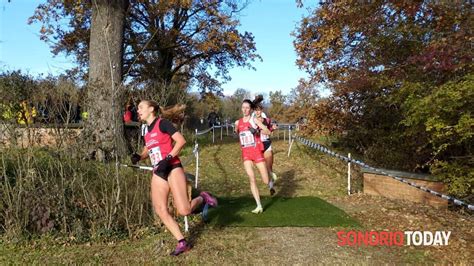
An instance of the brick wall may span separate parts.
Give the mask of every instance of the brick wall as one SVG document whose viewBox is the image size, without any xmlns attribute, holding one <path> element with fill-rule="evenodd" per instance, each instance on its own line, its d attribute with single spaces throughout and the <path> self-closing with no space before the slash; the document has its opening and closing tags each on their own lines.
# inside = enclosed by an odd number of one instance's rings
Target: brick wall
<svg viewBox="0 0 474 266">
<path fill-rule="evenodd" d="M 364 193 L 371 195 L 378 195 L 393 199 L 402 199 L 434 206 L 438 208 L 447 208 L 447 201 L 436 196 L 413 187 L 387 176 L 367 172 L 363 174 L 364 186 Z M 401 176 L 409 181 L 441 193 L 445 193 L 445 185 L 441 182 L 414 179 Z"/>
<path fill-rule="evenodd" d="M 78 137 L 82 129 L 78 128 L 37 128 L 33 127 L 29 128 L 15 127 L 8 127 L 3 124 L 0 128 L 0 145 L 9 146 L 11 143 L 13 135 L 14 133 L 17 143 L 17 145 L 21 147 L 36 146 L 46 146 L 55 147 L 71 143 L 74 139 Z"/>
</svg>

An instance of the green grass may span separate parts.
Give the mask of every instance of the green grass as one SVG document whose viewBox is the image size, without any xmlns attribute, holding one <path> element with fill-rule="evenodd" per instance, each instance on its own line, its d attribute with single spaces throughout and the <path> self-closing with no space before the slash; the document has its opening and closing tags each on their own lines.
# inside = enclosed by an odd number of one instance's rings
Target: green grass
<svg viewBox="0 0 474 266">
<path fill-rule="evenodd" d="M 255 202 L 253 198 L 249 197 L 230 197 L 219 199 L 219 207 L 210 210 L 209 213 L 210 224 L 221 226 L 250 227 L 348 227 L 355 227 L 359 226 L 357 222 L 348 216 L 345 212 L 321 199 L 316 197 L 300 197 L 290 198 L 284 197 L 262 198 L 262 204 L 264 208 L 264 212 L 257 215 L 250 212 L 255 206 Z"/>
<path fill-rule="evenodd" d="M 295 141 L 290 157 L 287 156 L 288 141 L 274 139 L 275 172 L 280 176 L 275 186 L 277 192 L 275 197 L 268 197 L 268 189 L 255 169 L 257 181 L 262 197 L 264 213 L 256 215 L 249 212 L 256 207 L 251 194 L 248 178 L 243 167 L 238 139 L 226 136 L 222 142 L 216 133 L 216 143 L 212 143 L 211 134 L 199 136 L 200 157 L 199 188 L 221 196 L 218 208 L 210 210 L 210 223 L 202 223 L 198 215 L 189 217 L 190 232 L 184 235 L 194 244 L 193 251 L 174 259 L 168 255 L 175 247 L 176 241 L 168 231 L 152 223 L 152 219 L 145 221 L 142 227 L 135 228 L 130 238 L 120 237 L 93 238 L 89 242 L 73 240 L 72 236 L 50 237 L 42 236 L 37 239 L 16 244 L 0 240 L 0 265 L 33 264 L 118 264 L 177 264 L 181 265 L 210 264 L 226 265 L 231 264 L 267 264 L 271 265 L 290 264 L 355 264 L 371 262 L 371 264 L 424 263 L 429 255 L 404 249 L 389 252 L 371 247 L 357 250 L 350 248 L 338 248 L 336 233 L 340 227 L 365 227 L 371 218 L 370 210 L 359 223 L 338 208 L 325 201 L 346 197 L 346 167 L 345 163 L 312 150 Z M 121 174 L 127 182 L 127 190 L 136 189 L 148 198 L 132 202 L 130 206 L 138 206 L 144 202 L 144 214 L 151 215 L 148 193 L 149 172 L 120 168 Z M 183 161 L 190 157 L 195 143 L 190 136 L 181 157 Z M 184 166 L 187 172 L 195 174 L 195 159 Z M 183 226 L 182 218 L 178 223 Z"/>
</svg>

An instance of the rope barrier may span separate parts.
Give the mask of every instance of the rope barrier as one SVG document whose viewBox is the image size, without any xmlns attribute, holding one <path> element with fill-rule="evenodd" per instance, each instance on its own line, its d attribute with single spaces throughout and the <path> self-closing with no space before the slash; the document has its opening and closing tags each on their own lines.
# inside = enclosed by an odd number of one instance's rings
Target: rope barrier
<svg viewBox="0 0 474 266">
<path fill-rule="evenodd" d="M 203 135 L 213 130 L 214 129 L 228 127 L 228 126 L 232 127 L 236 126 L 233 124 L 226 124 L 222 125 L 215 125 L 207 129 L 200 131 L 199 132 L 196 128 L 195 135 L 200 136 L 198 135 Z"/>
<path fill-rule="evenodd" d="M 198 135 L 203 135 L 209 132 L 214 128 L 212 127 L 207 129 L 206 129 L 202 131 L 197 131 L 196 130 L 195 135 L 200 136 Z"/>
<path fill-rule="evenodd" d="M 184 166 L 188 165 L 193 158 L 194 157 L 195 157 L 198 152 L 198 148 L 199 149 L 197 142 L 194 148 L 193 147 L 192 155 L 188 156 L 185 161 L 183 161 L 180 163 Z"/>
<path fill-rule="evenodd" d="M 277 124 L 278 128 L 292 128 L 296 126 L 296 124 Z"/>
<path fill-rule="evenodd" d="M 295 139 L 301 143 L 309 147 L 317 150 L 337 158 L 346 162 L 354 163 L 364 168 L 366 168 L 376 172 L 390 177 L 396 180 L 404 183 L 411 186 L 439 197 L 454 203 L 455 204 L 461 206 L 466 207 L 470 210 L 474 210 L 474 205 L 468 204 L 458 199 L 438 192 L 406 180 L 406 179 L 388 173 L 380 169 L 371 166 L 359 160 L 356 160 L 339 154 L 319 144 L 315 143 L 311 141 L 295 135 Z"/>
<path fill-rule="evenodd" d="M 195 134 L 194 138 L 195 142 L 195 147 L 193 150 L 193 154 L 195 155 L 196 161 L 195 181 L 195 187 L 197 190 L 198 185 L 199 175 L 199 149 L 198 136 L 203 135 L 211 131 L 212 129 L 212 131 L 216 128 L 221 128 L 221 141 L 222 139 L 222 128 L 230 126 L 234 127 L 234 125 L 232 124 L 226 123 L 228 124 L 220 125 L 215 125 L 207 129 L 200 131 L 199 132 L 196 128 L 195 130 Z M 214 142 L 214 131 L 213 133 L 213 144 Z"/>
</svg>

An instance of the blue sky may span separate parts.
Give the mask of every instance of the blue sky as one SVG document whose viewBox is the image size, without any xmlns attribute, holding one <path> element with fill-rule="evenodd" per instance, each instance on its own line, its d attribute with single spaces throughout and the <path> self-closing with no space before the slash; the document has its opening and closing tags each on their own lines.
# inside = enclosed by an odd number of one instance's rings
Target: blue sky
<svg viewBox="0 0 474 266">
<path fill-rule="evenodd" d="M 240 30 L 254 33 L 258 53 L 264 61 L 254 63 L 255 70 L 236 68 L 230 70 L 231 80 L 223 86 L 225 95 L 230 95 L 238 88 L 243 88 L 255 92 L 267 93 L 270 91 L 281 90 L 285 93 L 289 92 L 291 88 L 295 87 L 299 78 L 307 76 L 295 66 L 296 54 L 292 44 L 293 38 L 290 34 L 294 29 L 300 19 L 308 11 L 304 8 L 297 8 L 294 0 L 252 0 L 248 6 L 240 15 L 241 25 Z M 36 6 L 45 1 L 21 0 L 14 0 L 9 3 L 5 0 L 0 0 L 0 69 L 14 70 L 19 69 L 32 74 L 46 73 L 59 74 L 72 65 L 72 58 L 67 58 L 63 55 L 53 56 L 47 44 L 38 38 L 39 24 L 28 25 L 27 20 L 33 13 Z"/>
<path fill-rule="evenodd" d="M 34 12 L 35 7 L 40 3 L 45 1 L 21 0 L 13 0 L 9 4 L 7 0 L 0 0 L 0 69 L 15 70 L 19 69 L 34 75 L 41 73 L 45 74 L 50 73 L 54 74 L 61 73 L 72 65 L 72 59 L 66 58 L 63 55 L 53 56 L 48 45 L 39 39 L 38 33 L 40 28 L 39 24 L 28 25 L 27 20 Z"/>
<path fill-rule="evenodd" d="M 290 35 L 302 17 L 307 12 L 305 8 L 297 8 L 296 4 L 294 0 L 254 0 L 242 13 L 240 18 L 242 30 L 252 32 L 255 37 L 257 51 L 264 61 L 254 63 L 256 71 L 245 69 L 232 69 L 230 73 L 232 80 L 223 86 L 226 94 L 231 93 L 238 88 L 242 88 L 253 91 L 260 92 L 266 92 L 280 90 L 287 93 L 298 84 L 298 80 L 302 77 L 306 77 L 305 73 L 297 68 L 295 63 L 296 57 L 292 42 L 294 38 Z"/>
</svg>

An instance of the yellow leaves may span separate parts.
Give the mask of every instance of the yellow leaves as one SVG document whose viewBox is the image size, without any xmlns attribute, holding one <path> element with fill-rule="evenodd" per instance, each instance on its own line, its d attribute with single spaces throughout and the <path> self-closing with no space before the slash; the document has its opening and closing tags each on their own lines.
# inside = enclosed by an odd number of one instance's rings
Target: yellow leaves
<svg viewBox="0 0 474 266">
<path fill-rule="evenodd" d="M 192 0 L 182 0 L 181 2 L 182 8 L 189 9 L 192 7 Z"/>
<path fill-rule="evenodd" d="M 230 32 L 227 34 L 227 38 L 228 42 L 233 43 L 240 41 L 240 36 L 236 33 L 238 32 L 232 31 L 234 32 Z"/>
</svg>

